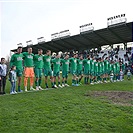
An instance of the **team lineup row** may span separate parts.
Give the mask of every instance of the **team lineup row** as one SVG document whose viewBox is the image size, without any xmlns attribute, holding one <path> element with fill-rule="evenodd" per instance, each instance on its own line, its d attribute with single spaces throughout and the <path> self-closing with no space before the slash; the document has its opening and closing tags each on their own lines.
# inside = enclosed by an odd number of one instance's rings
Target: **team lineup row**
<svg viewBox="0 0 133 133">
<path fill-rule="evenodd" d="M 38 49 L 38 54 L 33 55 L 32 51 L 32 47 L 28 47 L 28 51 L 26 52 L 22 52 L 22 47 L 18 47 L 17 52 L 13 54 L 10 61 L 10 65 L 11 69 L 9 73 L 9 79 L 11 83 L 11 92 L 9 93 L 13 94 L 17 92 L 15 91 L 16 85 L 16 75 L 18 78 L 18 92 L 22 92 L 21 87 L 20 89 L 21 83 L 21 78 L 24 73 L 24 83 L 25 91 L 27 91 L 27 82 L 29 77 L 30 79 L 30 90 L 35 90 L 33 87 L 34 81 L 34 77 L 36 77 L 35 81 L 36 89 L 37 90 L 42 90 L 41 84 L 42 78 L 42 73 L 44 74 L 45 78 L 45 82 L 46 88 L 49 88 L 48 83 L 48 76 L 50 76 L 51 84 L 53 89 L 54 88 L 68 86 L 67 81 L 69 70 L 72 75 L 72 85 L 75 86 L 79 86 L 82 78 L 84 77 L 84 83 L 86 84 L 90 83 L 91 84 L 102 82 L 108 82 L 111 74 L 113 74 L 113 80 L 118 80 L 118 77 L 120 73 L 120 68 L 122 72 L 126 69 L 124 65 L 120 66 L 119 62 L 109 62 L 108 57 L 105 59 L 99 58 L 95 59 L 94 57 L 90 57 L 90 55 L 85 59 L 84 60 L 82 55 L 74 54 L 72 55 L 74 56 L 69 58 L 68 54 L 65 55 L 63 59 L 61 59 L 59 54 L 57 54 L 55 58 L 51 60 L 51 51 L 47 50 L 45 55 L 43 55 L 43 51 L 42 49 Z M 62 82 L 61 84 L 60 77 L 60 71 L 62 71 Z M 56 77 L 58 80 L 57 79 L 58 85 L 56 83 Z"/>
</svg>

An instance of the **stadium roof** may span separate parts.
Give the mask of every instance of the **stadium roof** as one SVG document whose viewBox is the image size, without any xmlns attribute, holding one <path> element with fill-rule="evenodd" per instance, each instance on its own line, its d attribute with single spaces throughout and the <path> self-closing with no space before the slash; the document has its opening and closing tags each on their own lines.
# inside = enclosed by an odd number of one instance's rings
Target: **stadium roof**
<svg viewBox="0 0 133 133">
<path fill-rule="evenodd" d="M 111 27 L 97 30 L 91 32 L 87 32 L 83 34 L 79 34 L 72 36 L 67 37 L 62 39 L 55 40 L 42 43 L 37 44 L 32 46 L 33 50 L 33 53 L 37 53 L 38 48 L 39 49 L 43 49 L 43 51 L 45 51 L 49 49 L 54 52 L 62 51 L 77 50 L 81 50 L 94 48 L 98 48 L 105 45 L 110 45 L 122 43 L 126 43 L 131 42 L 133 41 L 132 32 L 132 28 L 133 22 L 129 22 L 124 24 Z M 27 51 L 27 47 L 23 47 L 23 51 Z M 14 50 L 10 50 L 13 52 L 17 51 L 16 50 L 15 48 Z"/>
</svg>

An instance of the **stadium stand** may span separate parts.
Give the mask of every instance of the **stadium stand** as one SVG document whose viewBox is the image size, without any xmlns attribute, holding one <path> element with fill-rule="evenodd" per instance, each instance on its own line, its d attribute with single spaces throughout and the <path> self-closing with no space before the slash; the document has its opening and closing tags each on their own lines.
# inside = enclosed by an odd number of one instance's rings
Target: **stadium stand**
<svg viewBox="0 0 133 133">
<path fill-rule="evenodd" d="M 40 43 L 33 45 L 33 53 L 37 53 L 37 49 L 43 49 L 45 52 L 48 48 L 49 49 L 54 52 L 58 52 L 61 51 L 66 52 L 64 51 L 79 50 L 83 50 L 95 48 L 99 48 L 102 46 L 106 45 L 110 45 L 110 46 L 114 44 L 124 43 L 125 44 L 129 42 L 132 42 L 132 26 L 133 22 L 129 22 L 122 25 L 119 25 L 114 27 L 110 27 L 93 31 L 88 33 L 86 32 L 83 34 L 78 34 L 73 36 L 69 36 L 66 38 L 61 38 L 57 40 L 52 40 L 47 42 L 41 43 Z M 24 46 L 23 51 L 27 51 L 27 47 L 25 47 Z M 16 50 L 15 48 L 14 50 L 10 50 L 13 52 L 17 51 Z"/>
</svg>

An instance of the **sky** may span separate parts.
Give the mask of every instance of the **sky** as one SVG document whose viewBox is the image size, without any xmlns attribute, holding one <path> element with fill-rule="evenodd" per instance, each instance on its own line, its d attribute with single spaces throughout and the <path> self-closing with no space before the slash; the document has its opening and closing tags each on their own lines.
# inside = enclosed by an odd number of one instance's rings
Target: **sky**
<svg viewBox="0 0 133 133">
<path fill-rule="evenodd" d="M 31 40 L 33 41 L 33 45 L 37 43 L 37 38 L 40 37 L 44 37 L 46 41 L 50 41 L 51 37 L 51 34 L 54 33 L 69 29 L 70 31 L 71 35 L 79 34 L 79 26 L 85 24 L 89 23 L 93 23 L 94 28 L 95 30 L 105 28 L 107 27 L 107 18 L 126 13 L 127 22 L 129 22 L 133 21 L 133 17 L 132 12 L 133 14 L 132 1 L 130 0 L 45 0 L 41 1 L 33 0 L 0 0 L 0 57 L 4 57 L 10 54 L 10 50 L 13 49 L 17 48 L 17 44 L 22 42 L 23 46 L 26 46 L 26 41 Z"/>
</svg>

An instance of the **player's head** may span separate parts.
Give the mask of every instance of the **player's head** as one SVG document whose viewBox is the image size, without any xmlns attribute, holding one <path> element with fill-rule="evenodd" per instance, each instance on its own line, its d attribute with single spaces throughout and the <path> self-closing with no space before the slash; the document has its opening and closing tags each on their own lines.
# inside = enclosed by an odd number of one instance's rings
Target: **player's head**
<svg viewBox="0 0 133 133">
<path fill-rule="evenodd" d="M 28 47 L 28 53 L 32 53 L 32 47 Z"/>
<path fill-rule="evenodd" d="M 96 58 L 93 56 L 91 56 L 92 60 L 94 60 Z"/>
<path fill-rule="evenodd" d="M 108 60 L 108 57 L 106 57 L 105 60 Z"/>
<path fill-rule="evenodd" d="M 99 56 L 98 61 L 101 62 L 101 57 L 100 58 Z"/>
<path fill-rule="evenodd" d="M 76 58 L 76 53 L 73 53 L 72 57 L 73 55 L 73 58 Z"/>
<path fill-rule="evenodd" d="M 83 60 L 83 56 L 82 53 L 79 57 L 80 60 Z"/>
<path fill-rule="evenodd" d="M 128 69 L 128 72 L 130 72 L 130 69 Z"/>
<path fill-rule="evenodd" d="M 78 58 L 78 54 L 76 52 L 75 57 L 76 58 Z"/>
<path fill-rule="evenodd" d="M 38 54 L 41 55 L 43 54 L 43 50 L 42 49 L 38 49 Z"/>
<path fill-rule="evenodd" d="M 69 55 L 67 53 L 65 56 L 65 59 L 68 59 L 69 57 Z"/>
<path fill-rule="evenodd" d="M 17 49 L 17 53 L 22 53 L 22 46 L 19 46 Z"/>
<path fill-rule="evenodd" d="M 46 55 L 50 56 L 51 54 L 51 50 L 47 50 L 46 53 Z"/>
<path fill-rule="evenodd" d="M 90 59 L 90 55 L 88 53 L 87 58 L 89 61 Z"/>
<path fill-rule="evenodd" d="M 101 58 L 98 58 L 98 62 L 101 62 Z"/>
<path fill-rule="evenodd" d="M 2 64 L 6 63 L 5 57 L 4 59 L 2 56 L 1 61 Z"/>
<path fill-rule="evenodd" d="M 103 58 L 102 56 L 101 61 L 104 61 L 104 57 Z"/>
<path fill-rule="evenodd" d="M 59 59 L 61 56 L 60 54 L 57 54 L 56 57 L 57 58 Z"/>
</svg>

